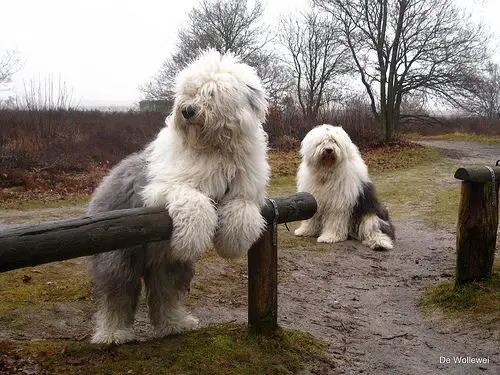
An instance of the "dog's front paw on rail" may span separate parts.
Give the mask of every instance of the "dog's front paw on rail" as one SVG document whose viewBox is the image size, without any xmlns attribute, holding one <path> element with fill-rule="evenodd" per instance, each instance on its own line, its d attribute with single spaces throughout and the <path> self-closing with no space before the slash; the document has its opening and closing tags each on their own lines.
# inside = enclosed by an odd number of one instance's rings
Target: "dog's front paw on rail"
<svg viewBox="0 0 500 375">
<path fill-rule="evenodd" d="M 237 258 L 246 254 L 249 249 L 261 236 L 265 228 L 266 224 L 265 220 L 262 216 L 258 205 L 251 201 L 245 200 L 234 200 L 226 203 L 219 208 L 219 225 L 214 238 L 214 245 L 216 250 L 219 255 L 225 258 Z"/>
</svg>

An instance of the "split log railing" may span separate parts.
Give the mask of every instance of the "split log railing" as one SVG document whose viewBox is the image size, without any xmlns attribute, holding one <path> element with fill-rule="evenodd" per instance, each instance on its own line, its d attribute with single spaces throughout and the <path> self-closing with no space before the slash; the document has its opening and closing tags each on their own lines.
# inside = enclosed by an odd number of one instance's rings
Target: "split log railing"
<svg viewBox="0 0 500 375">
<path fill-rule="evenodd" d="M 461 194 L 456 237 L 456 250 L 457 254 L 455 284 L 457 286 L 470 282 L 486 279 L 491 276 L 495 253 L 498 225 L 498 209 L 499 203 L 498 198 L 500 175 L 500 165 L 469 168 L 459 168 L 455 173 L 455 178 L 462 180 L 461 189 Z"/>
<path fill-rule="evenodd" d="M 6 271 L 110 251 L 151 242 L 169 240 L 172 229 L 172 221 L 167 211 L 161 208 L 138 208 L 101 213 L 86 217 L 12 228 L 0 232 L 0 272 Z M 277 327 L 277 224 L 309 219 L 313 216 L 317 208 L 316 202 L 311 194 L 302 192 L 286 197 L 268 199 L 261 212 L 267 223 L 267 229 L 256 243 L 251 248 L 248 253 L 248 313 L 249 325 L 256 333 L 273 333 Z"/>
</svg>

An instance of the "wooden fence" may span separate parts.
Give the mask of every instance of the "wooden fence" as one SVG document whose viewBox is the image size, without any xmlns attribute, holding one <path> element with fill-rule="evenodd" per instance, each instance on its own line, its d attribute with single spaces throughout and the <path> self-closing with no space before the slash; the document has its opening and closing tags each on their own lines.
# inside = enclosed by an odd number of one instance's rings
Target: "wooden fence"
<svg viewBox="0 0 500 375">
<path fill-rule="evenodd" d="M 95 254 L 150 242 L 169 240 L 172 229 L 172 221 L 166 210 L 159 208 L 139 208 L 107 212 L 86 217 L 8 229 L 0 232 L 0 272 L 57 261 Z M 317 208 L 316 202 L 311 194 L 302 192 L 286 197 L 268 199 L 261 212 L 267 223 L 267 229 L 261 237 L 250 249 L 248 255 L 248 316 L 250 328 L 260 333 L 270 333 L 277 329 L 277 224 L 308 219 L 313 216 Z"/>
<path fill-rule="evenodd" d="M 500 165 L 469 168 L 459 168 L 455 174 L 455 178 L 462 180 L 460 203 L 456 239 L 456 248 L 457 254 L 455 284 L 457 286 L 469 282 L 482 280 L 491 276 L 495 253 L 498 225 L 498 198 L 500 175 Z"/>
</svg>

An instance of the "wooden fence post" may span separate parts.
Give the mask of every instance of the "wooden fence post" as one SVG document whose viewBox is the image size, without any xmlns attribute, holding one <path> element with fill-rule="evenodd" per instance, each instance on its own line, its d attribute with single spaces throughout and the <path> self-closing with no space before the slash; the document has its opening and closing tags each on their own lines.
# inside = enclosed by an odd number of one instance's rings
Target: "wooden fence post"
<svg viewBox="0 0 500 375">
<path fill-rule="evenodd" d="M 267 201 L 267 204 L 262 211 L 267 220 L 267 228 L 261 237 L 251 248 L 248 253 L 248 322 L 251 330 L 260 334 L 272 334 L 278 327 L 277 321 L 278 311 L 277 288 L 278 281 L 277 268 L 278 257 L 277 252 L 277 224 L 282 223 L 308 219 L 314 215 L 317 209 L 317 204 L 313 196 L 308 193 L 298 192 L 291 198 L 276 198 Z"/>
<path fill-rule="evenodd" d="M 479 167 L 475 168 L 461 168 L 456 171 L 455 178 L 462 180 L 460 206 L 457 226 L 456 245 L 457 256 L 456 261 L 456 267 L 455 286 L 474 281 L 485 279 L 491 276 L 495 252 L 498 223 L 498 182 L 500 178 L 500 167 Z"/>
<path fill-rule="evenodd" d="M 277 245 L 273 240 L 275 236 L 273 224 L 268 224 L 266 230 L 262 236 L 251 248 L 248 253 L 248 323 L 251 329 L 260 334 L 268 334 L 277 330 L 277 284 L 278 280 L 277 275 Z"/>
</svg>

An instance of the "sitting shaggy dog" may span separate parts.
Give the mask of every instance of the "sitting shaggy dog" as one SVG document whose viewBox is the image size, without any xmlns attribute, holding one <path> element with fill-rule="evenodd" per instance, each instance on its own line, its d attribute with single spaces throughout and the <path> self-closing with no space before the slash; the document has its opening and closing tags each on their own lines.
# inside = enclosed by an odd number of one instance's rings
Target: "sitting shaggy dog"
<svg viewBox="0 0 500 375">
<path fill-rule="evenodd" d="M 294 231 L 296 236 L 318 236 L 318 242 L 331 243 L 347 240 L 349 235 L 372 249 L 393 249 L 394 229 L 387 211 L 377 200 L 373 184 L 369 176 L 367 167 L 363 160 L 357 147 L 352 142 L 347 133 L 340 127 L 325 124 L 314 128 L 306 135 L 301 144 L 301 151 L 302 161 L 297 174 L 297 190 L 311 193 L 317 200 L 318 208 L 316 214 L 310 219 L 302 222 L 299 228 Z"/>
<path fill-rule="evenodd" d="M 105 211 L 148 206 L 166 207 L 173 221 L 173 232 L 170 240 L 96 255 L 89 258 L 89 267 L 100 302 L 97 318 L 97 326 L 92 343 L 122 343 L 134 340 L 133 321 L 143 278 L 147 293 L 147 303 L 151 322 L 158 337 L 197 328 L 198 320 L 186 312 L 184 300 L 194 273 L 194 262 L 212 243 L 220 256 L 234 258 L 244 255 L 263 232 L 265 221 L 259 212 L 265 201 L 270 171 L 267 159 L 267 136 L 262 126 L 267 110 L 267 99 L 261 82 L 254 70 L 230 54 L 222 55 L 214 51 L 207 51 L 177 76 L 174 109 L 156 139 L 141 152 L 132 155 L 120 162 L 101 183 L 90 202 L 87 213 L 92 214 Z"/>
</svg>

